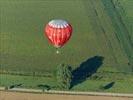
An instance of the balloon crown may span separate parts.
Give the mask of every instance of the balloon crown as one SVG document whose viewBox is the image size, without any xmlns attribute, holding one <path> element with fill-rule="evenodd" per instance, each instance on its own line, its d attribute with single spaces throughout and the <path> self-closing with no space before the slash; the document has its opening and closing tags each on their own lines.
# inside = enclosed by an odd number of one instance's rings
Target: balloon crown
<svg viewBox="0 0 133 100">
<path fill-rule="evenodd" d="M 67 28 L 65 27 L 69 26 L 68 22 L 64 20 L 60 19 L 54 19 L 56 20 L 52 20 L 48 23 L 49 25 L 50 26 L 54 28 Z"/>
</svg>

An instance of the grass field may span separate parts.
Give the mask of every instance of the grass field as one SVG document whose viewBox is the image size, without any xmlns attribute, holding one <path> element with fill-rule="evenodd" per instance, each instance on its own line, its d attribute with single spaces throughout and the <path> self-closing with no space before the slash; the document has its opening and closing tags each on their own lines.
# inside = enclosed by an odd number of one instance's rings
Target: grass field
<svg viewBox="0 0 133 100">
<path fill-rule="evenodd" d="M 100 66 L 98 66 L 97 72 L 116 72 L 133 73 L 133 32 L 132 28 L 133 24 L 133 14 L 131 9 L 133 8 L 133 0 L 118 0 L 120 3 L 116 2 L 117 0 L 0 0 L 0 73 L 6 73 L 31 74 L 48 75 L 52 76 L 56 69 L 56 66 L 62 63 L 66 63 L 72 65 L 73 69 L 77 68 L 95 56 L 104 58 Z M 56 55 L 56 49 L 48 43 L 47 39 L 44 36 L 44 28 L 47 23 L 52 19 L 59 19 L 57 18 L 65 19 L 69 21 L 72 25 L 74 29 L 72 37 L 68 43 L 64 47 L 60 49 L 60 54 Z M 3 81 L 2 85 L 7 84 L 6 81 Z M 53 84 L 50 79 L 47 83 Z M 2 81 L 6 76 L 1 76 Z M 43 81 L 43 79 L 38 82 L 38 83 Z M 120 81 L 118 84 L 122 84 Z M 12 79 L 16 82 L 17 80 Z M 95 60 L 92 62 L 95 63 Z"/>
<path fill-rule="evenodd" d="M 105 76 L 101 79 L 95 79 L 89 78 L 84 82 L 75 86 L 70 90 L 72 91 L 87 91 L 104 92 L 114 92 L 119 93 L 117 92 L 122 93 L 133 93 L 133 80 L 131 75 L 117 74 L 113 74 L 109 75 L 103 75 Z M 30 88 L 39 89 L 43 89 L 42 87 L 40 88 L 39 85 L 49 85 L 52 90 L 54 89 L 55 90 L 59 90 L 58 84 L 55 78 L 44 77 L 40 77 L 34 76 L 36 77 L 30 76 L 24 76 L 14 75 L 10 75 L 0 74 L 1 75 L 1 79 L 2 81 L 0 82 L 0 86 L 9 86 L 7 87 L 15 86 L 19 84 L 21 84 L 21 86 L 16 87 L 19 88 Z M 110 84 L 113 83 L 113 85 L 111 86 L 108 85 Z M 104 87 L 108 87 L 104 89 L 101 88 Z M 121 80 L 120 78 L 121 76 Z"/>
<path fill-rule="evenodd" d="M 133 11 L 130 9 L 132 9 L 133 1 L 131 0 L 119 0 L 119 2 L 118 3 L 114 2 L 117 0 L 113 0 L 115 5 L 117 5 L 117 7 L 116 7 L 119 13 L 123 19 L 123 21 L 127 28 L 131 37 L 131 38 L 133 42 L 133 29 L 132 31 L 133 27 Z"/>
</svg>

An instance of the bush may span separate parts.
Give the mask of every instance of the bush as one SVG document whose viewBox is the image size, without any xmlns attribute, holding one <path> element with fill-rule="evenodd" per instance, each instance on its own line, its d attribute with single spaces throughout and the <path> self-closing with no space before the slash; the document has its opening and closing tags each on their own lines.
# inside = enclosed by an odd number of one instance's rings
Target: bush
<svg viewBox="0 0 133 100">
<path fill-rule="evenodd" d="M 63 64 L 60 64 L 57 68 L 57 80 L 60 88 L 62 89 L 66 89 L 66 90 L 70 89 L 71 85 L 72 77 L 72 70 L 71 66 Z"/>
</svg>

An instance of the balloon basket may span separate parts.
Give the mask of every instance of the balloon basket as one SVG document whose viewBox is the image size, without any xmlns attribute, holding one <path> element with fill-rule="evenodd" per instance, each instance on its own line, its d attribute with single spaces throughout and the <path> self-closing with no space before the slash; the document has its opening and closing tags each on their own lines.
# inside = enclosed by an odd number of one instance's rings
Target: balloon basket
<svg viewBox="0 0 133 100">
<path fill-rule="evenodd" d="M 59 54 L 60 53 L 59 50 L 56 50 L 56 54 Z"/>
</svg>

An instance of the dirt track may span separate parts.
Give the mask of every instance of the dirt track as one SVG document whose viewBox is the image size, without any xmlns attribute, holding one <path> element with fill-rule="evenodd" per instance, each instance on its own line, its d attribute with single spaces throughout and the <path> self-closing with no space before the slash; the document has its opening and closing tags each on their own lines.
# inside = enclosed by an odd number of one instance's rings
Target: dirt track
<svg viewBox="0 0 133 100">
<path fill-rule="evenodd" d="M 0 91 L 0 100 L 133 100 L 133 98 L 118 97 L 111 97 L 97 96 L 85 96 L 71 95 L 62 95 L 48 94 L 39 94 L 25 93 L 11 92 L 6 92 Z"/>
</svg>

